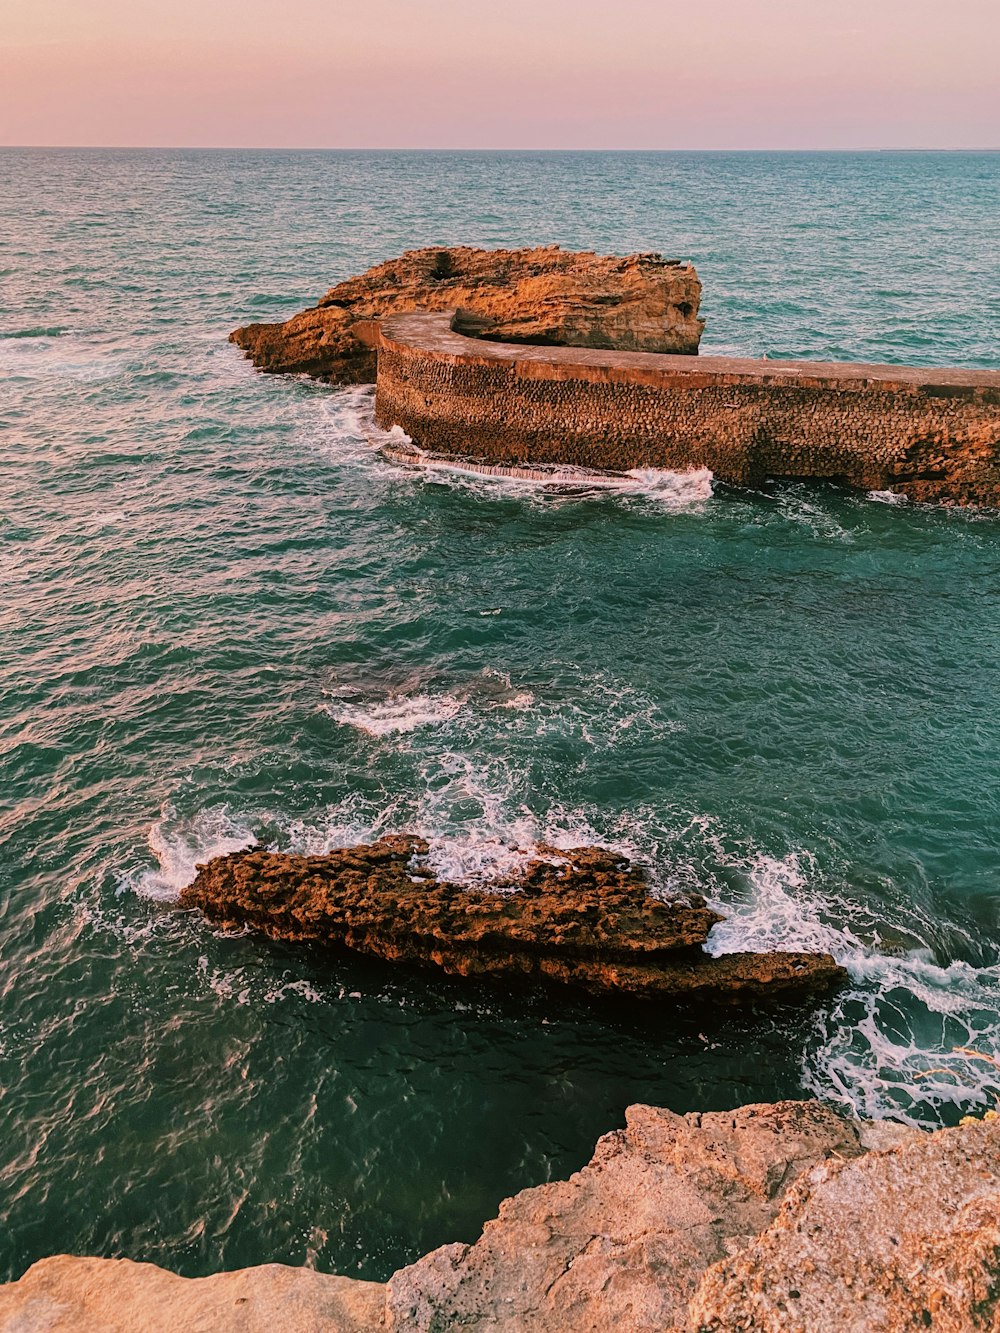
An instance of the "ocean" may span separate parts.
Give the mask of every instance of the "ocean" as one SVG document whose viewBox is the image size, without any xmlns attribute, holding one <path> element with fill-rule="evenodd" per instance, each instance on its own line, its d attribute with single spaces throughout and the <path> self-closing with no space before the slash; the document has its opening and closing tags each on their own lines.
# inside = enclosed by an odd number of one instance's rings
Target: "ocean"
<svg viewBox="0 0 1000 1333">
<path fill-rule="evenodd" d="M 0 150 L 0 1115 L 0 1269 L 7 1280 L 39 1257 L 64 1251 L 151 1260 L 190 1276 L 274 1260 L 378 1279 L 442 1242 L 473 1239 L 505 1194 L 576 1170 L 636 1100 L 688 1111 L 815 1094 L 857 1114 L 948 1125 L 1000 1098 L 1000 603 L 1000 517 L 791 482 L 745 493 L 696 475 L 649 473 L 597 494 L 394 466 L 368 443 L 371 391 L 258 375 L 226 338 L 236 324 L 290 316 L 338 281 L 410 246 L 457 243 L 655 251 L 695 263 L 704 285 L 705 352 L 1000 368 L 1000 154 L 511 154 Z M 664 889 L 697 889 L 727 915 L 712 948 L 828 948 L 850 971 L 848 988 L 819 1011 L 789 1016 L 692 1014 L 517 992 L 215 932 L 175 904 L 197 861 L 250 843 L 310 852 L 400 829 L 432 836 L 439 869 L 475 882 L 534 841 L 610 844 L 641 860 Z"/>
</svg>

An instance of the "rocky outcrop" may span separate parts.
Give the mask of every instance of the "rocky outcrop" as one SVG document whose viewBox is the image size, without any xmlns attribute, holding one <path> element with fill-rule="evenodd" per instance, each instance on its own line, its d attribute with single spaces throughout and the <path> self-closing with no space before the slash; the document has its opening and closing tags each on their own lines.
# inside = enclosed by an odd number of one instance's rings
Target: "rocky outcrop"
<svg viewBox="0 0 1000 1333">
<path fill-rule="evenodd" d="M 1000 1123 L 995 1118 L 930 1135 L 914 1135 L 893 1151 L 873 1154 L 860 1161 L 831 1160 L 802 1178 L 786 1193 L 775 1222 L 743 1252 L 706 1273 L 690 1306 L 688 1326 L 700 1333 L 734 1333 L 799 1328 L 815 1333 L 852 1333 L 929 1328 L 941 1333 L 1000 1329 Z"/>
<path fill-rule="evenodd" d="M 908 1333 L 929 1327 L 941 1333 L 996 1333 L 1000 1326 L 1000 1118 L 995 1116 L 931 1134 L 891 1124 L 849 1121 L 816 1102 L 786 1102 L 717 1113 L 680 1115 L 643 1105 L 628 1108 L 625 1128 L 602 1137 L 589 1164 L 569 1179 L 529 1189 L 506 1201 L 475 1243 L 446 1245 L 393 1275 L 385 1286 L 276 1265 L 188 1281 L 148 1264 L 62 1256 L 37 1262 L 21 1280 L 0 1288 L 0 1333 L 220 1331 L 302 1333 L 447 1333 L 459 1327 L 483 1333 L 807 1333 Z"/>
<path fill-rule="evenodd" d="M 802 953 L 734 954 L 713 958 L 702 950 L 711 927 L 722 918 L 698 896 L 668 902 L 650 895 L 644 872 L 616 853 L 590 846 L 561 852 L 542 847 L 517 875 L 479 890 L 438 879 L 426 862 L 430 844 L 415 836 L 394 836 L 373 844 L 336 849 L 322 856 L 292 856 L 252 850 L 220 857 L 199 868 L 195 881 L 181 892 L 182 906 L 197 908 L 223 929 L 252 929 L 277 939 L 337 945 L 388 960 L 438 966 L 450 974 L 563 983 L 589 992 L 716 1002 L 799 999 L 829 990 L 846 976 L 829 955 Z"/>
<path fill-rule="evenodd" d="M 463 332 L 501 341 L 696 354 L 704 322 L 697 317 L 702 289 L 694 268 L 650 253 L 618 257 L 566 251 L 553 247 L 495 251 L 464 247 L 411 250 L 331 289 L 318 304 L 282 323 L 248 325 L 230 335 L 262 371 L 304 374 L 342 384 L 376 381 L 375 322 L 391 314 L 421 309 L 435 311 L 458 309 Z"/>
<path fill-rule="evenodd" d="M 687 1306 L 705 1269 L 745 1246 L 772 1221 L 786 1188 L 803 1172 L 833 1156 L 848 1161 L 863 1152 L 856 1127 L 816 1103 L 780 1103 L 774 1106 L 748 1106 L 734 1113 L 681 1116 L 649 1106 L 633 1106 L 626 1112 L 626 1128 L 602 1137 L 589 1164 L 569 1179 L 527 1190 L 505 1202 L 474 1245 L 449 1244 L 395 1274 L 388 1283 L 387 1322 L 392 1330 L 435 1333 L 462 1327 L 542 1333 L 626 1330 L 630 1333 L 657 1333 L 685 1327 Z"/>
<path fill-rule="evenodd" d="M 0 1333 L 297 1333 L 363 1333 L 381 1326 L 386 1288 L 379 1284 L 318 1273 L 310 1269 L 273 1264 L 189 1280 L 151 1264 L 62 1255 L 39 1261 L 17 1282 L 0 1287 Z"/>
</svg>

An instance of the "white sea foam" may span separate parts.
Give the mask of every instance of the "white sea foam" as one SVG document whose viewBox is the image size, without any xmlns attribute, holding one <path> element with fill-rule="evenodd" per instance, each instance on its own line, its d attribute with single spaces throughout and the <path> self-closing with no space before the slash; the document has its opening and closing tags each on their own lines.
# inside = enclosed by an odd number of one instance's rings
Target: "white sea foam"
<svg viewBox="0 0 1000 1333">
<path fill-rule="evenodd" d="M 892 506 L 903 506 L 908 504 L 909 500 L 906 495 L 896 492 L 885 490 L 874 490 L 867 493 L 867 498 L 871 501 L 882 503 Z"/>
<path fill-rule="evenodd" d="M 745 870 L 749 891 L 742 900 L 715 900 L 728 919 L 714 928 L 708 945 L 714 954 L 745 950 L 798 949 L 828 952 L 847 969 L 850 981 L 819 1014 L 803 1057 L 805 1083 L 816 1095 L 841 1104 L 853 1114 L 874 1118 L 887 1116 L 915 1124 L 934 1124 L 941 1107 L 988 1107 L 1000 1102 L 1000 1068 L 991 1062 L 1000 1056 L 1000 967 L 976 967 L 962 960 L 940 965 L 926 945 L 891 951 L 885 940 L 897 933 L 890 922 L 877 920 L 844 897 L 814 883 L 818 873 L 811 856 L 795 851 L 780 859 L 760 854 L 732 862 Z"/>
<path fill-rule="evenodd" d="M 778 511 L 785 519 L 811 531 L 814 536 L 824 541 L 834 541 L 845 544 L 852 544 L 856 541 L 854 533 L 839 522 L 828 505 L 814 501 L 808 488 L 799 483 L 786 483 L 779 487 L 775 496 Z"/>
<path fill-rule="evenodd" d="M 462 699 L 448 693 L 438 694 L 420 693 L 413 695 L 393 695 L 378 701 L 364 704 L 342 703 L 328 707 L 330 714 L 338 722 L 375 737 L 407 733 L 426 726 L 438 725 L 455 717 L 464 707 Z"/>
<path fill-rule="evenodd" d="M 68 379 L 87 383 L 109 379 L 121 373 L 128 364 L 126 356 L 106 351 L 99 351 L 85 338 L 40 336 L 36 338 L 12 339 L 0 339 L 0 371 L 12 376 L 29 379 Z"/>
<path fill-rule="evenodd" d="M 515 689 L 507 672 L 489 667 L 465 682 L 442 690 L 421 689 L 392 691 L 370 698 L 349 697 L 363 692 L 348 687 L 327 689 L 327 711 L 335 721 L 377 738 L 406 734 L 423 728 L 440 726 L 474 710 L 484 714 L 498 708 L 523 713 L 535 703 L 535 695 L 530 689 Z"/>
<path fill-rule="evenodd" d="M 161 813 L 161 819 L 152 825 L 147 836 L 148 846 L 158 863 L 156 868 L 143 871 L 134 880 L 134 890 L 142 896 L 160 901 L 175 901 L 183 888 L 195 879 L 197 865 L 219 856 L 245 848 L 256 841 L 249 829 L 224 807 L 202 811 L 189 820 L 179 818 L 172 806 L 166 805 Z"/>
<path fill-rule="evenodd" d="M 933 937 L 931 924 L 884 903 L 867 905 L 821 870 L 815 858 L 802 848 L 777 857 L 729 834 L 717 819 L 697 812 L 639 807 L 618 813 L 554 802 L 540 806 L 533 781 L 508 750 L 460 746 L 454 734 L 428 745 L 425 732 L 417 749 L 405 729 L 393 733 L 417 764 L 413 788 L 392 798 L 354 792 L 321 816 L 284 824 L 274 846 L 310 855 L 402 831 L 418 832 L 431 842 L 428 867 L 444 880 L 485 885 L 515 880 L 542 843 L 558 852 L 596 842 L 648 865 L 654 892 L 702 891 L 727 919 L 713 930 L 708 947 L 715 954 L 746 950 L 799 949 L 830 952 L 849 972 L 849 984 L 820 1009 L 801 1055 L 804 1086 L 855 1114 L 929 1124 L 960 1109 L 1000 1102 L 1000 1071 L 989 1059 L 1000 1056 L 1000 967 L 978 967 L 966 961 L 939 962 L 925 942 Z M 253 842 L 248 823 L 222 806 L 185 821 L 168 806 L 148 837 L 158 865 L 133 880 L 139 894 L 171 901 L 194 876 L 196 864 Z M 273 1001 L 305 990 L 285 981 L 265 996 L 248 976 L 214 972 L 204 980 L 236 1002 Z M 611 736 L 630 715 L 642 734 L 659 723 L 640 698 L 620 702 L 620 714 L 602 723 Z M 530 728 L 539 725 L 539 707 L 535 703 L 513 720 Z M 479 716 L 466 688 L 461 696 L 468 726 Z M 517 699 L 508 679 L 499 673 L 491 688 Z"/>
<path fill-rule="evenodd" d="M 418 482 L 430 480 L 488 494 L 504 493 L 529 498 L 579 500 L 611 494 L 648 499 L 671 511 L 699 506 L 712 497 L 713 475 L 706 467 L 682 472 L 657 469 L 635 469 L 621 475 L 562 465 L 538 470 L 544 475 L 507 475 L 502 468 L 470 459 L 465 461 L 438 457 L 416 447 L 409 435 L 397 424 L 385 431 L 375 425 L 373 414 L 374 391 L 369 385 L 341 390 L 331 398 L 326 412 L 335 428 L 334 437 L 326 443 L 339 463 L 362 463 L 400 481 Z"/>
<path fill-rule="evenodd" d="M 713 492 L 713 474 L 708 468 L 679 471 L 649 469 L 636 469 L 626 474 L 631 484 L 627 483 L 622 486 L 623 492 L 640 495 L 655 501 L 669 509 L 684 509 L 698 506 L 711 499 Z"/>
</svg>

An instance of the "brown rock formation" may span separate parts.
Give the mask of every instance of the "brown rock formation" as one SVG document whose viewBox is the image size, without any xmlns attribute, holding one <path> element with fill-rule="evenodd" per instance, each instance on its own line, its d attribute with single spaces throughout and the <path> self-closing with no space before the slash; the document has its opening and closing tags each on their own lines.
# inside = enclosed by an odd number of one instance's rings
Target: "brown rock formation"
<svg viewBox="0 0 1000 1333">
<path fill-rule="evenodd" d="M 278 324 L 251 324 L 230 335 L 261 370 L 304 374 L 342 384 L 375 382 L 374 321 L 402 311 L 459 309 L 463 332 L 505 341 L 696 354 L 704 322 L 697 317 L 702 287 L 693 268 L 651 253 L 619 257 L 567 251 L 553 246 L 529 249 L 491 251 L 465 247 L 411 250 L 331 289 L 316 306 Z"/>
<path fill-rule="evenodd" d="M 465 976 L 499 976 L 564 983 L 590 992 L 737 1002 L 801 997 L 831 989 L 845 975 L 829 955 L 797 953 L 735 954 L 712 958 L 701 949 L 711 928 L 720 918 L 699 898 L 667 902 L 650 897 L 643 871 L 611 851 L 590 847 L 561 852 L 543 848 L 516 879 L 497 882 L 486 892 L 439 880 L 422 861 L 430 849 L 424 839 L 397 835 L 371 845 L 336 849 L 322 856 L 302 857 L 253 850 L 224 856 L 200 867 L 195 881 L 181 892 L 182 905 L 201 909 L 212 922 L 226 929 L 250 928 L 275 938 L 338 945 L 388 960 L 435 965 L 450 973 Z"/>
</svg>

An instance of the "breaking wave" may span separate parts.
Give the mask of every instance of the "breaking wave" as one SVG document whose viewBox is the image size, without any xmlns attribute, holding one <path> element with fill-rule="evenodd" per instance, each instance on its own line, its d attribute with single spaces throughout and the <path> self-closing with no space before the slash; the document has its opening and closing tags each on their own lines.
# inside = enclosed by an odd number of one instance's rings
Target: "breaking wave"
<svg viewBox="0 0 1000 1333">
<path fill-rule="evenodd" d="M 339 723 L 353 727 L 373 737 L 409 732 L 421 727 L 437 724 L 454 718 L 462 709 L 463 701 L 453 695 L 418 694 L 411 696 L 394 696 L 369 704 L 344 704 L 329 707 L 330 714 Z"/>
<path fill-rule="evenodd" d="M 636 469 L 620 474 L 568 466 L 515 466 L 495 465 L 472 459 L 460 459 L 437 456 L 418 448 L 398 425 L 384 431 L 375 425 L 373 414 L 374 391 L 368 386 L 346 388 L 333 396 L 326 412 L 335 428 L 335 442 L 326 441 L 341 463 L 364 464 L 400 481 L 423 483 L 430 481 L 495 494 L 499 492 L 528 498 L 571 501 L 612 496 L 645 498 L 669 510 L 683 510 L 702 505 L 713 496 L 713 474 L 705 467 L 681 472 L 661 469 Z"/>
<path fill-rule="evenodd" d="M 542 843 L 558 851 L 596 842 L 646 864 L 655 893 L 702 892 L 727 919 L 710 934 L 709 949 L 715 955 L 748 950 L 799 949 L 828 952 L 848 970 L 849 982 L 817 1016 L 801 1051 L 803 1084 L 810 1092 L 859 1116 L 932 1126 L 1000 1103 L 1000 965 L 975 966 L 965 961 L 939 962 L 919 936 L 919 922 L 887 919 L 832 889 L 809 854 L 796 850 L 779 859 L 726 836 L 716 820 L 704 815 L 643 809 L 616 814 L 554 802 L 541 812 L 528 804 L 522 775 L 501 757 L 489 766 L 467 754 L 450 751 L 424 765 L 427 784 L 421 796 L 386 800 L 354 793 L 313 819 L 279 821 L 277 832 L 270 816 L 235 815 L 228 807 L 211 808 L 184 819 L 169 805 L 148 833 L 148 844 L 157 864 L 132 879 L 137 894 L 159 901 L 173 901 L 194 876 L 196 864 L 253 844 L 265 824 L 270 832 L 260 839 L 273 849 L 313 855 L 401 831 L 415 831 L 432 841 L 428 864 L 439 878 L 477 886 L 517 875 Z M 221 972 L 215 980 L 237 999 L 245 987 Z"/>
<path fill-rule="evenodd" d="M 754 852 L 731 860 L 732 867 L 744 871 L 746 891 L 742 899 L 714 898 L 728 919 L 712 931 L 710 950 L 717 954 L 746 950 L 800 949 L 830 953 L 849 972 L 849 982 L 818 1015 L 803 1055 L 804 1084 L 816 1095 L 862 1117 L 895 1119 L 915 1125 L 934 1126 L 971 1108 L 987 1109 L 1000 1102 L 1000 965 L 976 966 L 966 961 L 939 962 L 919 934 L 930 925 L 909 914 L 897 921 L 875 914 L 824 883 L 813 858 L 800 850 L 780 859 Z"/>
<path fill-rule="evenodd" d="M 245 822 L 234 817 L 227 807 L 199 811 L 189 818 L 180 817 L 172 805 L 166 804 L 161 813 L 161 818 L 152 825 L 147 836 L 148 847 L 157 863 L 155 867 L 140 872 L 133 880 L 135 891 L 141 896 L 161 902 L 175 901 L 181 890 L 195 879 L 197 865 L 256 843 L 256 839 Z"/>
</svg>

